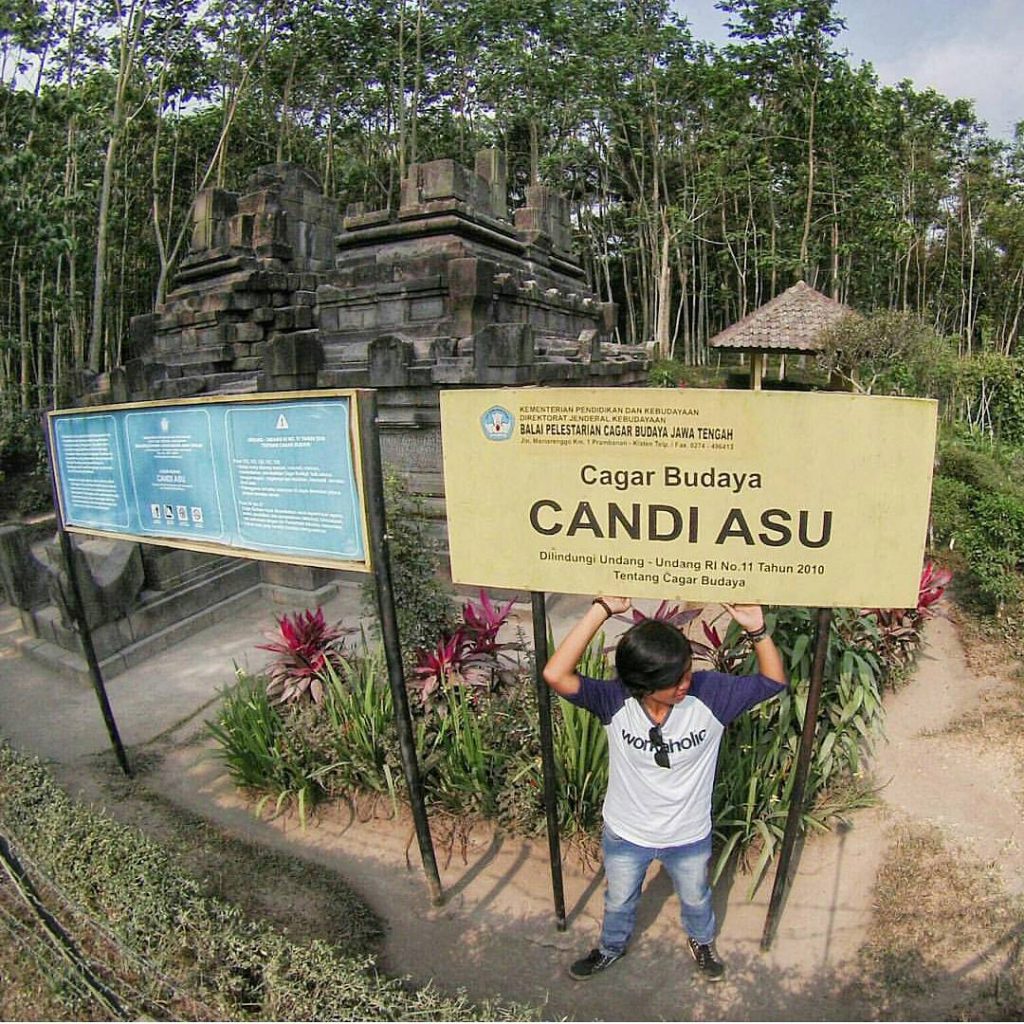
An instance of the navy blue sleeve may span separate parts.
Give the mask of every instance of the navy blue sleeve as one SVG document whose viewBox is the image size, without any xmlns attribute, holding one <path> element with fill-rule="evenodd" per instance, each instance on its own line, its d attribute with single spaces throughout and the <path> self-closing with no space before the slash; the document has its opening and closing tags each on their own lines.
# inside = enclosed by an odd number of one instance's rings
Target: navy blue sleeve
<svg viewBox="0 0 1024 1024">
<path fill-rule="evenodd" d="M 624 687 L 618 679 L 608 680 L 601 680 L 580 675 L 581 687 L 575 695 L 564 698 L 571 703 L 593 713 L 606 726 L 613 716 L 623 705 L 628 694 Z"/>
<path fill-rule="evenodd" d="M 723 725 L 727 725 L 738 716 L 756 705 L 779 694 L 785 689 L 785 685 L 774 681 L 763 675 L 737 676 L 711 671 L 694 672 L 690 694 L 703 702 Z"/>
</svg>

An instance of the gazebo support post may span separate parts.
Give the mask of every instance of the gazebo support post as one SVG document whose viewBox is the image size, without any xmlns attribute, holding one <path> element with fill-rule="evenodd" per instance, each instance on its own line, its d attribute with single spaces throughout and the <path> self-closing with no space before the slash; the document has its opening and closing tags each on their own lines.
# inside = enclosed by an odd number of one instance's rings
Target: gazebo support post
<svg viewBox="0 0 1024 1024">
<path fill-rule="evenodd" d="M 762 381 L 764 373 L 765 359 L 765 355 L 763 352 L 755 351 L 751 353 L 751 390 L 756 391 L 762 391 Z"/>
</svg>

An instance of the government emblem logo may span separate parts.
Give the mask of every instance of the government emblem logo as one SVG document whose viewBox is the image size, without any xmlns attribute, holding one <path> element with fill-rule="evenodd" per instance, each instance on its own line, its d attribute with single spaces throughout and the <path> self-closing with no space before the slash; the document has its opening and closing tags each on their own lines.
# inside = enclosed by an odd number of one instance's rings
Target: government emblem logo
<svg viewBox="0 0 1024 1024">
<path fill-rule="evenodd" d="M 503 441 L 511 437 L 515 423 L 515 418 L 508 410 L 500 406 L 493 406 L 486 411 L 481 418 L 483 433 L 488 440 Z"/>
</svg>

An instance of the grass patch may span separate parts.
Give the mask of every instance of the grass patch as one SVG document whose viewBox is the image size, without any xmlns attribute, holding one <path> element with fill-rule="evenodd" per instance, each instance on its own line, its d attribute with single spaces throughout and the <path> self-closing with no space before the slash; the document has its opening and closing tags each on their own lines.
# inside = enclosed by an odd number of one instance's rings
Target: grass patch
<svg viewBox="0 0 1024 1024">
<path fill-rule="evenodd" d="M 520 1019 L 523 1007 L 477 1006 L 427 987 L 415 989 L 380 974 L 365 947 L 371 936 L 356 942 L 293 941 L 258 916 L 249 917 L 236 905 L 210 895 L 228 875 L 197 880 L 171 852 L 140 832 L 70 798 L 39 763 L 0 744 L 0 828 L 48 910 L 58 918 L 94 974 L 114 993 L 129 1018 L 242 1020 L 397 1019 L 451 1020 Z M 23 992 L 10 1011 L 16 1019 L 29 1001 L 37 998 L 45 1019 L 110 1019 L 110 1010 L 95 1002 L 79 976 L 67 981 L 46 965 L 49 944 L 36 925 L 23 942 L 29 956 L 41 959 L 37 974 L 25 973 L 33 965 L 19 952 L 0 961 Z M 238 884 L 273 892 L 282 858 L 269 854 L 252 859 L 242 843 L 218 842 L 207 863 L 213 863 L 218 851 L 239 856 L 238 869 L 252 871 Z M 0 888 L 5 907 L 19 898 L 15 885 Z M 193 847 L 211 836 L 198 834 L 171 842 Z M 355 931 L 362 934 L 373 920 L 366 915 Z"/>
<path fill-rule="evenodd" d="M 890 853 L 879 874 L 874 891 L 874 914 L 869 938 L 860 954 L 860 976 L 857 984 L 881 1019 L 1018 1020 L 1024 1016 L 1024 900 L 1008 896 L 994 869 L 977 863 L 949 845 L 937 827 L 917 824 L 896 828 Z"/>
<path fill-rule="evenodd" d="M 959 718 L 944 731 L 951 734 L 969 734 L 979 737 L 988 743 L 994 742 L 1007 751 L 1017 764 L 1020 775 L 1024 780 L 1024 619 L 1016 614 L 997 619 L 961 612 L 956 615 L 957 626 L 973 672 L 997 676 L 1005 681 L 1002 685 L 982 695 L 981 707 Z M 1024 804 L 1024 790 L 1020 797 Z"/>
</svg>

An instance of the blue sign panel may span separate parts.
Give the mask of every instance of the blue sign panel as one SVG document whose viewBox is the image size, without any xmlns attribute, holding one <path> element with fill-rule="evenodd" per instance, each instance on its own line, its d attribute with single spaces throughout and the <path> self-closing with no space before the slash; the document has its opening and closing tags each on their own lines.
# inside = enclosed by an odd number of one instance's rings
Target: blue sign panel
<svg viewBox="0 0 1024 1024">
<path fill-rule="evenodd" d="M 339 397 L 147 405 L 51 415 L 51 434 L 64 525 L 185 546 L 225 545 L 241 554 L 258 551 L 316 564 L 366 561 L 363 522 L 351 440 L 351 399 Z"/>
<path fill-rule="evenodd" d="M 124 454 L 114 414 L 95 414 L 90 416 L 55 420 L 54 437 L 56 452 L 56 467 L 61 485 L 61 493 L 66 519 L 69 515 L 81 526 L 117 531 L 129 529 L 128 496 L 129 484 L 124 475 Z"/>
<path fill-rule="evenodd" d="M 133 489 L 133 506 L 131 511 L 139 525 L 139 533 L 166 537 L 197 536 L 216 541 L 228 541 L 221 509 L 220 490 L 214 448 L 212 416 L 207 409 L 193 406 L 176 409 L 165 408 L 124 413 L 122 422 Z"/>
</svg>

